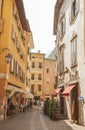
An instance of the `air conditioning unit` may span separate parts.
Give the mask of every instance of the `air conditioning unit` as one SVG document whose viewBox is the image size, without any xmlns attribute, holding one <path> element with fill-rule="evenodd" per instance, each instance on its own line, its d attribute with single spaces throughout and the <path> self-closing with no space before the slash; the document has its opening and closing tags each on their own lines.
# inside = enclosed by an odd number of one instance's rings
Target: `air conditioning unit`
<svg viewBox="0 0 85 130">
<path fill-rule="evenodd" d="M 0 19 L 0 34 L 3 30 L 3 24 L 4 20 L 2 19 Z"/>
</svg>

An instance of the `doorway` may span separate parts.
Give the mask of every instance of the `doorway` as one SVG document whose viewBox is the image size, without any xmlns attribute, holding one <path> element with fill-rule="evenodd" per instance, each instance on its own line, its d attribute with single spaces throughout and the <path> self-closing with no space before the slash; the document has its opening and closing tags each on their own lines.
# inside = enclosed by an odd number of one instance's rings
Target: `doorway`
<svg viewBox="0 0 85 130">
<path fill-rule="evenodd" d="M 76 84 L 76 88 L 75 86 L 71 92 L 71 117 L 73 121 L 74 122 L 78 122 L 78 86 Z"/>
</svg>

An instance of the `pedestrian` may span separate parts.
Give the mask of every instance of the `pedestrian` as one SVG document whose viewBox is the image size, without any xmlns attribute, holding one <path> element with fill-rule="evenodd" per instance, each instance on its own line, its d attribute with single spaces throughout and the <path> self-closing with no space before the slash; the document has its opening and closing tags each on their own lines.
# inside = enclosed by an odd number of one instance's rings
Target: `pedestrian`
<svg viewBox="0 0 85 130">
<path fill-rule="evenodd" d="M 29 105 L 32 110 L 32 99 L 30 99 L 29 104 Z"/>
<path fill-rule="evenodd" d="M 43 111 L 44 106 L 44 102 L 42 98 L 41 100 L 41 110 Z"/>
<path fill-rule="evenodd" d="M 37 100 L 37 108 L 40 109 L 41 103 L 41 101 L 39 100 Z"/>
<path fill-rule="evenodd" d="M 23 109 L 24 107 L 22 102 L 20 105 L 20 112 L 23 112 Z"/>
</svg>

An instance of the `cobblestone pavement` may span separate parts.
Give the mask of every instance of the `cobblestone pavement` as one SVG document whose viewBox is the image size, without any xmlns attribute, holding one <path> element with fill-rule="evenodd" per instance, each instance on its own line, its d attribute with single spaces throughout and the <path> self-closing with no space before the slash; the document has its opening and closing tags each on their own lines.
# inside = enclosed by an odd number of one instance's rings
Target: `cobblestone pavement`
<svg viewBox="0 0 85 130">
<path fill-rule="evenodd" d="M 0 124 L 0 130 L 77 130 L 82 129 L 80 130 L 85 130 L 85 127 L 76 125 L 69 124 L 69 121 L 68 120 L 64 121 L 65 120 L 53 121 L 51 120 L 46 116 L 39 110 L 35 109 L 33 109 L 25 113 L 21 113 L 17 114 L 14 116 L 13 116 L 10 118 L 4 121 L 1 121 Z"/>
</svg>

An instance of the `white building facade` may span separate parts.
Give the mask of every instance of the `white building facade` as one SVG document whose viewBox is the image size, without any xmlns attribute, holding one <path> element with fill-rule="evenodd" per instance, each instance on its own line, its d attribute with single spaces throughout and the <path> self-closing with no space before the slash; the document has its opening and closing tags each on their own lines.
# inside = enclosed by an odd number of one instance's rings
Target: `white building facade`
<svg viewBox="0 0 85 130">
<path fill-rule="evenodd" d="M 77 122 L 80 124 L 85 125 L 85 101 L 84 103 L 85 97 L 85 72 L 84 74 L 85 68 L 85 0 L 57 0 L 55 7 L 54 16 L 54 35 L 56 35 L 56 41 L 57 55 L 56 53 L 57 59 L 57 82 L 57 89 L 61 88 L 57 97 L 58 97 L 60 103 L 59 104 L 63 109 L 61 110 L 61 114 L 68 116 L 70 120 L 74 121 L 72 122 Z"/>
</svg>

